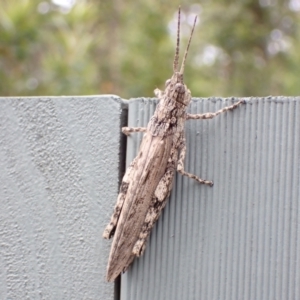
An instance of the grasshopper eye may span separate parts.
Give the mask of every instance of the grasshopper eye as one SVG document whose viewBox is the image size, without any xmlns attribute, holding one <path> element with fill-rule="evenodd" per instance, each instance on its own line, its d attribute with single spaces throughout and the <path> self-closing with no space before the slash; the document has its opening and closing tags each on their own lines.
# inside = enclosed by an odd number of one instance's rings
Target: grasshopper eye
<svg viewBox="0 0 300 300">
<path fill-rule="evenodd" d="M 183 93 L 184 91 L 184 87 L 181 83 L 177 83 L 175 86 L 175 88 L 178 92 L 179 93 Z"/>
<path fill-rule="evenodd" d="M 170 84 L 171 80 L 169 78 L 167 81 L 166 79 L 165 86 L 166 87 Z"/>
</svg>

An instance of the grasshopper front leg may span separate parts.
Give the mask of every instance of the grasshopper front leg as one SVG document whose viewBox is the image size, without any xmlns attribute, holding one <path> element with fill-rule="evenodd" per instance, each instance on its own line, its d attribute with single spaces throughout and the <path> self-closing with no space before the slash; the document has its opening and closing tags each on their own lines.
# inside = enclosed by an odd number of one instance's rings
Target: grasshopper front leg
<svg viewBox="0 0 300 300">
<path fill-rule="evenodd" d="M 242 100 L 230 106 L 228 106 L 214 113 L 196 114 L 189 114 L 187 113 L 186 117 L 187 121 L 189 119 L 211 119 L 217 116 L 222 113 L 233 110 L 239 106 L 240 105 L 245 103 L 245 100 Z"/>
<path fill-rule="evenodd" d="M 163 91 L 159 90 L 161 89 L 156 88 L 154 91 L 155 96 L 160 99 L 163 97 Z"/>
</svg>

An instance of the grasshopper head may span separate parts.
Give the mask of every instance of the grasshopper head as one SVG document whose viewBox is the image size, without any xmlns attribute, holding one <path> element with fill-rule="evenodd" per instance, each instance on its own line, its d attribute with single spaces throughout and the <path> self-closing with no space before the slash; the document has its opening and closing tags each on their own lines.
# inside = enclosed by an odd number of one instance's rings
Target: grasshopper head
<svg viewBox="0 0 300 300">
<path fill-rule="evenodd" d="M 165 93 L 169 95 L 178 102 L 186 106 L 190 103 L 190 92 L 187 88 L 183 81 L 183 77 L 185 64 L 186 59 L 189 48 L 197 19 L 196 16 L 194 22 L 192 29 L 188 44 L 184 54 L 183 60 L 181 66 L 180 71 L 178 71 L 179 52 L 180 38 L 180 8 L 179 6 L 178 15 L 177 41 L 175 55 L 173 65 L 173 76 L 165 82 Z"/>
<path fill-rule="evenodd" d="M 174 99 L 176 102 L 180 103 L 185 106 L 189 105 L 190 99 L 190 92 L 187 88 L 183 81 L 183 74 L 179 72 L 174 72 L 173 76 L 165 82 L 165 93 L 170 96 L 170 99 Z"/>
</svg>

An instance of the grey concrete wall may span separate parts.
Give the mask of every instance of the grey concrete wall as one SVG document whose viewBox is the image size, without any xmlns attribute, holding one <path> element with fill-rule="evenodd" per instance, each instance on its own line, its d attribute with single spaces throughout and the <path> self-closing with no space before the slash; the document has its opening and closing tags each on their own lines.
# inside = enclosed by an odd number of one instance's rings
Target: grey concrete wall
<svg viewBox="0 0 300 300">
<path fill-rule="evenodd" d="M 118 180 L 120 165 L 120 139 L 121 115 L 125 107 L 121 99 L 115 96 L 92 96 L 82 97 L 0 98 L 0 299 L 98 299 L 105 300 L 114 298 L 114 285 L 105 283 L 104 279 L 110 243 L 102 239 L 102 232 L 109 219 L 118 191 Z"/>
<path fill-rule="evenodd" d="M 212 188 L 198 184 L 188 178 L 177 175 L 169 202 L 153 230 L 143 257 L 135 260 L 131 268 L 122 277 L 122 300 L 184 299 L 193 300 L 274 300 L 300 300 L 300 98 L 276 97 L 248 99 L 246 104 L 231 112 L 223 114 L 212 120 L 189 120 L 186 125 L 187 145 L 186 170 L 205 179 L 215 180 Z M 144 126 L 155 109 L 156 102 L 148 99 L 139 99 L 129 103 L 129 126 Z M 190 108 L 193 113 L 214 112 L 239 99 L 194 99 Z M 128 140 L 127 154 L 128 162 L 135 156 L 141 135 L 132 135 Z"/>
</svg>

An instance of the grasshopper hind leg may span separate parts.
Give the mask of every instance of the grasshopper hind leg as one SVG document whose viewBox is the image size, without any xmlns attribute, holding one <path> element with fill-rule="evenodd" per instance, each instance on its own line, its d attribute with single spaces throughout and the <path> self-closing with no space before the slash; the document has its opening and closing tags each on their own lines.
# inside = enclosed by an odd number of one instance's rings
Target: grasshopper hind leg
<svg viewBox="0 0 300 300">
<path fill-rule="evenodd" d="M 115 205 L 113 214 L 111 217 L 110 223 L 107 225 L 103 233 L 103 238 L 108 239 L 110 239 L 113 235 L 115 231 L 121 211 L 126 197 L 132 171 L 133 170 L 137 160 L 137 158 L 135 158 L 130 165 L 126 171 L 121 184 L 119 193 L 116 205 Z M 143 127 L 137 127 L 133 128 L 129 127 L 122 127 L 122 132 L 128 136 L 132 132 L 145 132 L 147 128 Z"/>
<path fill-rule="evenodd" d="M 221 109 L 214 113 L 195 114 L 188 114 L 187 112 L 187 119 L 211 119 L 225 112 L 235 110 L 239 105 L 247 103 L 244 101 L 246 100 L 241 100 L 230 106 L 225 107 L 222 109 Z"/>
<path fill-rule="evenodd" d="M 112 215 L 109 223 L 106 227 L 103 233 L 103 238 L 108 239 L 110 239 L 113 235 L 115 231 L 119 218 L 124 202 L 126 197 L 129 184 L 132 172 L 136 163 L 136 159 L 135 158 L 127 169 L 121 183 L 120 189 L 116 204 L 114 208 L 114 211 Z"/>
<path fill-rule="evenodd" d="M 138 239 L 133 248 L 132 253 L 138 257 L 142 255 L 146 247 L 146 242 L 151 231 L 155 223 L 159 217 L 162 211 L 166 204 L 169 195 L 172 188 L 172 183 L 174 175 L 174 168 L 169 168 L 161 179 L 155 191 L 152 199 L 152 203 L 148 210 L 145 220 L 140 233 Z"/>
<path fill-rule="evenodd" d="M 103 238 L 108 239 L 110 239 L 113 235 L 115 231 L 118 221 L 123 205 L 125 199 L 129 183 L 123 181 L 121 185 L 119 194 L 116 205 L 115 204 L 113 215 L 112 213 L 111 219 L 109 223 L 106 227 L 103 233 Z"/>
</svg>

